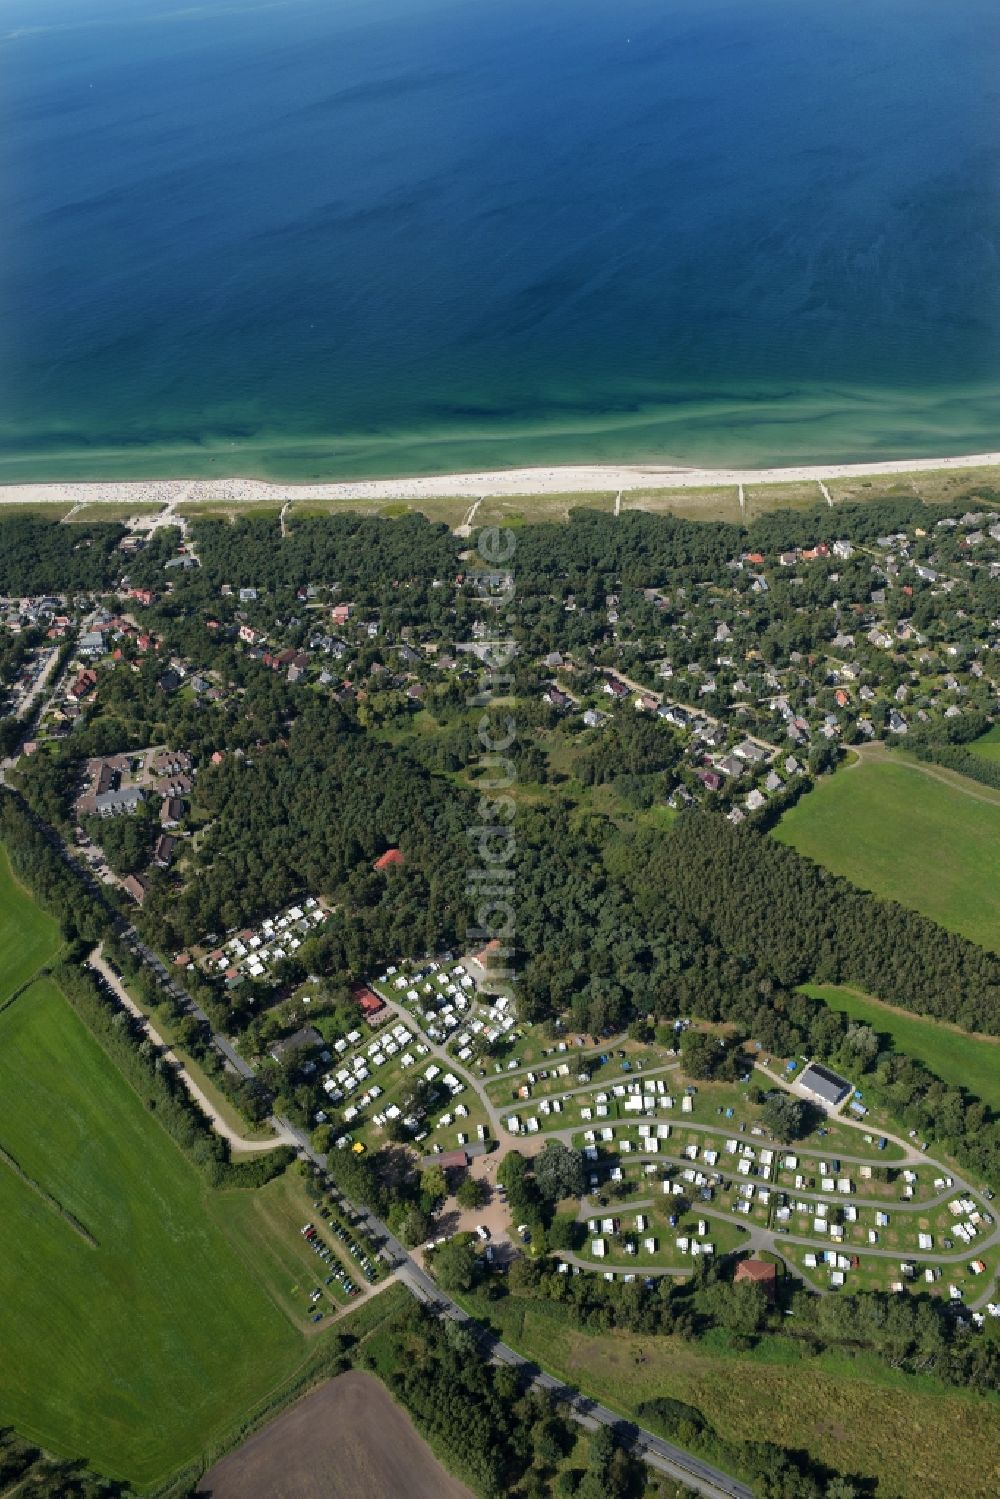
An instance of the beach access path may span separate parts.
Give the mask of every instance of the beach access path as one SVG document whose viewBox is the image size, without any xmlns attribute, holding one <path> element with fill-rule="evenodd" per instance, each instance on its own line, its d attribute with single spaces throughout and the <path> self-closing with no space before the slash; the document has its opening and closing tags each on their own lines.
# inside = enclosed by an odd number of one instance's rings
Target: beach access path
<svg viewBox="0 0 1000 1499">
<path fill-rule="evenodd" d="M 287 483 L 241 478 L 25 483 L 0 485 L 0 505 L 50 503 L 73 507 L 96 503 L 171 505 L 178 502 L 283 503 L 301 498 L 350 501 L 462 497 L 474 501 L 485 497 L 618 491 L 620 495 L 636 489 L 668 491 L 710 487 L 828 481 L 832 479 L 995 467 L 1000 466 L 1000 452 L 951 457 L 748 469 L 710 469 L 668 465 L 570 465 L 352 481 Z"/>
</svg>

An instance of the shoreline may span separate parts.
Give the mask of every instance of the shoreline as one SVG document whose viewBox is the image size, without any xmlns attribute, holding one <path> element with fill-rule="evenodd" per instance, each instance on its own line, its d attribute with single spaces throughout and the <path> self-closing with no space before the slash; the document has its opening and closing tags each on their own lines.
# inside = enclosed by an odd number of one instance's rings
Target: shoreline
<svg viewBox="0 0 1000 1499">
<path fill-rule="evenodd" d="M 103 503 L 172 505 L 185 502 L 280 503 L 309 499 L 336 501 L 448 498 L 476 499 L 497 496 L 597 493 L 612 490 L 624 493 L 638 489 L 663 491 L 761 484 L 776 484 L 1000 467 L 1000 452 L 950 457 L 847 464 L 839 463 L 753 469 L 711 469 L 664 465 L 568 465 L 353 481 L 290 483 L 233 477 L 214 479 L 89 480 L 0 484 L 0 505 L 55 504 L 78 506 Z"/>
</svg>

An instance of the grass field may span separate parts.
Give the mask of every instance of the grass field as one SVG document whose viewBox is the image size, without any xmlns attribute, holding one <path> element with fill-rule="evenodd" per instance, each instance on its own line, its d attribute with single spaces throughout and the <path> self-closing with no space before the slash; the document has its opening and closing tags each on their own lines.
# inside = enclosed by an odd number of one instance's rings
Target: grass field
<svg viewBox="0 0 1000 1499">
<path fill-rule="evenodd" d="M 61 944 L 57 922 L 42 910 L 14 877 L 5 851 L 0 846 L 0 1004 L 32 977 L 41 965 L 54 956 Z"/>
<path fill-rule="evenodd" d="M 158 514 L 164 507 L 160 502 L 109 502 L 105 501 L 85 504 L 66 517 L 72 523 L 124 523 L 129 520 Z"/>
<path fill-rule="evenodd" d="M 922 1061 L 946 1082 L 964 1087 L 995 1109 L 1000 1110 L 1000 1042 L 970 1035 L 944 1023 L 899 1011 L 857 991 L 838 986 L 810 986 L 803 987 L 803 992 L 891 1037 L 900 1052 Z"/>
<path fill-rule="evenodd" d="M 1000 724 L 993 726 L 988 732 L 968 745 L 967 748 L 983 758 L 994 761 L 1000 761 Z"/>
<path fill-rule="evenodd" d="M 56 1453 L 83 1456 L 102 1472 L 148 1487 L 188 1460 L 289 1376 L 306 1354 L 302 1337 L 269 1296 L 222 1226 L 227 1201 L 210 1190 L 152 1117 L 52 983 L 42 978 L 0 1014 L 0 1146 L 18 1162 L 24 1177 L 0 1162 L 0 1280 L 4 1357 L 0 1366 L 0 1419 Z"/>
<path fill-rule="evenodd" d="M 70 502 L 48 501 L 40 501 L 34 502 L 26 501 L 13 503 L 5 502 L 0 507 L 0 521 L 8 518 L 29 516 L 56 521 L 63 519 L 73 507 Z"/>
<path fill-rule="evenodd" d="M 624 492 L 621 501 L 621 511 L 639 509 L 653 513 L 670 514 L 682 519 L 724 522 L 740 525 L 743 515 L 739 503 L 738 488 L 734 485 L 725 486 L 666 490 L 638 489 Z"/>
<path fill-rule="evenodd" d="M 488 496 L 484 498 L 474 517 L 473 526 L 534 524 L 568 520 L 571 510 L 582 509 L 610 512 L 614 509 L 615 495 L 613 491 L 592 491 L 530 495 Z"/>
<path fill-rule="evenodd" d="M 965 793 L 958 784 L 927 775 L 903 762 L 867 759 L 822 780 L 785 815 L 774 835 L 803 854 L 881 896 L 892 898 L 991 950 L 1000 952 L 1000 803 Z"/>
<path fill-rule="evenodd" d="M 878 1477 L 880 1499 L 920 1499 L 929 1494 L 963 1495 L 963 1499 L 994 1499 L 998 1486 L 994 1441 L 1000 1402 L 953 1391 L 932 1380 L 906 1377 L 864 1358 L 848 1360 L 829 1354 L 807 1359 L 786 1339 L 767 1339 L 754 1357 L 735 1356 L 673 1337 L 648 1337 L 621 1333 L 585 1334 L 570 1326 L 560 1308 L 510 1297 L 494 1302 L 467 1298 L 468 1308 L 497 1327 L 506 1341 L 553 1373 L 627 1415 L 643 1400 L 666 1395 L 698 1406 L 725 1439 L 769 1441 L 803 1449 L 841 1471 Z"/>
<path fill-rule="evenodd" d="M 1000 469 L 992 467 L 962 469 L 942 469 L 901 473 L 863 475 L 832 478 L 827 483 L 835 502 L 918 498 L 929 504 L 950 504 L 967 499 L 972 506 L 978 494 L 985 499 L 990 489 L 995 489 L 1000 483 Z"/>
</svg>

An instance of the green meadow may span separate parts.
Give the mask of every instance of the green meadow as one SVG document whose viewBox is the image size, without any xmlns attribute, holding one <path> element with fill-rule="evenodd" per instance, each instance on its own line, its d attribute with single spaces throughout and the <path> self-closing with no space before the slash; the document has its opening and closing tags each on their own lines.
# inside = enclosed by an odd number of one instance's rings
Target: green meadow
<svg viewBox="0 0 1000 1499">
<path fill-rule="evenodd" d="M 838 986 L 805 985 L 802 992 L 891 1037 L 898 1051 L 921 1061 L 946 1082 L 960 1086 L 1000 1111 L 1000 1042 L 970 1034 L 936 1020 L 911 1015 L 854 990 Z"/>
<path fill-rule="evenodd" d="M 963 1495 L 963 1499 L 995 1499 L 995 1474 L 990 1458 L 1000 1406 L 996 1400 L 948 1387 L 931 1378 L 903 1375 L 867 1357 L 847 1357 L 832 1351 L 816 1356 L 784 1336 L 763 1338 L 751 1356 L 727 1349 L 725 1335 L 694 1343 L 675 1337 L 609 1332 L 590 1334 L 574 1327 L 567 1309 L 555 1304 L 509 1296 L 492 1302 L 479 1295 L 463 1298 L 468 1309 L 490 1325 L 513 1347 L 582 1391 L 631 1417 L 641 1402 L 664 1395 L 697 1406 L 725 1439 L 765 1441 L 800 1449 L 842 1471 L 878 1480 L 878 1493 L 889 1499 Z"/>
<path fill-rule="evenodd" d="M 966 748 L 982 758 L 994 761 L 1000 761 L 1000 724 L 997 724 L 977 739 L 970 743 Z"/>
<path fill-rule="evenodd" d="M 54 1453 L 83 1457 L 98 1470 L 144 1489 L 159 1482 L 225 1432 L 239 1416 L 287 1378 L 304 1356 L 304 1340 L 265 1292 L 220 1225 L 223 1195 L 211 1191 L 132 1090 L 51 980 L 39 979 L 0 1015 L 0 1246 L 0 1286 L 4 1357 L 0 1364 L 0 1420 Z"/>
<path fill-rule="evenodd" d="M 909 907 L 993 951 L 1000 951 L 1000 798 L 991 803 L 990 793 L 958 777 L 942 780 L 905 761 L 866 758 L 823 779 L 784 816 L 773 836 L 856 884 Z"/>
<path fill-rule="evenodd" d="M 5 851 L 0 846 L 0 1005 L 34 975 L 43 964 L 54 956 L 61 944 L 57 922 L 37 906 L 28 892 L 17 881 L 13 874 Z"/>
</svg>

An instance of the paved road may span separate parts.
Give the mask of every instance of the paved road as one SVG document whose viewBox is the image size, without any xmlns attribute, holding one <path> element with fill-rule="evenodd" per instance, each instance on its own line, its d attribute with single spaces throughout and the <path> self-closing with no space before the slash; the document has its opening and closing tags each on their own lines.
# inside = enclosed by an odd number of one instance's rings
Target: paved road
<svg viewBox="0 0 1000 1499">
<path fill-rule="evenodd" d="M 492 1358 L 528 1372 L 534 1385 L 547 1391 L 570 1406 L 574 1419 L 587 1426 L 629 1427 L 632 1435 L 629 1445 L 641 1460 L 688 1485 L 707 1499 L 753 1499 L 751 1489 L 643 1428 L 635 1427 L 618 1414 L 594 1402 L 543 1371 L 507 1345 L 494 1340 L 480 1328 L 477 1338 L 489 1337 L 488 1352 Z M 398 1279 L 422 1302 L 463 1323 L 472 1322 L 462 1308 L 444 1293 L 382 1221 L 361 1205 L 353 1205 L 367 1234 L 382 1243 L 383 1254 L 393 1265 Z M 287 1128 L 306 1157 L 325 1172 L 326 1158 L 312 1147 L 309 1137 L 282 1118 L 277 1122 Z"/>
<path fill-rule="evenodd" d="M 634 1450 L 644 1460 L 713 1499 L 726 1494 L 732 1499 L 753 1499 L 749 1489 L 651 1433 L 639 1429 L 633 1441 Z M 382 1242 L 385 1253 L 413 1293 L 446 1305 L 450 1314 L 465 1319 L 460 1307 L 441 1294 L 436 1286 L 382 1221 L 362 1209 L 368 1233 Z M 157 975 L 161 984 L 185 1005 L 189 1012 L 211 1028 L 211 1021 L 123 916 L 116 922 L 116 933 L 131 945 Z M 581 1401 L 588 1417 L 604 1425 L 621 1426 L 622 1418 L 572 1392 L 548 1374 L 537 1373 L 535 1382 L 569 1400 L 575 1414 L 581 1413 Z M 275 1115 L 269 1120 L 277 1136 L 290 1142 L 321 1171 L 326 1169 L 326 1158 L 314 1149 L 308 1135 L 285 1118 Z M 497 1120 L 497 1138 L 508 1133 L 499 1125 L 498 1112 L 485 1096 L 485 1089 L 454 1060 L 444 1048 L 427 1041 L 430 1050 L 465 1080 L 485 1102 L 491 1121 Z M 214 1044 L 240 1076 L 250 1079 L 256 1075 L 253 1068 L 221 1033 L 213 1033 Z M 534 1367 L 514 1351 L 499 1343 L 493 1353 L 508 1362 L 530 1370 Z M 82 868 L 51 827 L 47 832 L 74 868 Z M 391 1009 L 420 1030 L 412 1014 L 396 1001 L 389 1001 Z M 937 1164 L 902 1140 L 897 1142 L 927 1165 Z M 755 1238 L 769 1248 L 774 1236 L 758 1229 Z M 973 1190 L 957 1176 L 954 1187 Z M 721 1135 L 725 1129 L 699 1125 Z M 988 1287 L 974 1305 L 987 1300 Z M 983 1248 L 1000 1234 L 997 1227 Z"/>
<path fill-rule="evenodd" d="M 25 695 L 17 709 L 16 718 L 26 725 L 31 721 L 35 704 L 45 690 L 59 657 L 59 646 L 51 648 L 43 667 L 36 681 Z"/>
<path fill-rule="evenodd" d="M 616 1412 L 592 1400 L 536 1366 L 512 1348 L 472 1323 L 478 1330 L 477 1337 L 492 1360 L 523 1371 L 533 1386 L 567 1404 L 574 1420 L 589 1429 L 604 1426 L 618 1431 L 632 1451 L 650 1466 L 681 1482 L 706 1498 L 753 1499 L 752 1490 L 744 1484 L 645 1429 L 638 1427 Z M 440 1290 L 430 1277 L 411 1262 L 399 1268 L 398 1277 L 419 1300 L 436 1307 L 457 1322 L 471 1323 L 466 1313 Z"/>
<path fill-rule="evenodd" d="M 659 690 L 651 688 L 630 678 L 615 668 L 601 667 L 600 670 L 609 678 L 614 677 L 638 695 L 655 698 L 658 702 L 681 708 L 691 716 L 701 717 L 711 724 L 717 724 L 721 721 L 703 705 L 696 706 L 673 699 Z M 779 747 L 755 735 L 747 733 L 745 739 L 765 750 L 772 758 L 778 755 Z"/>
</svg>

